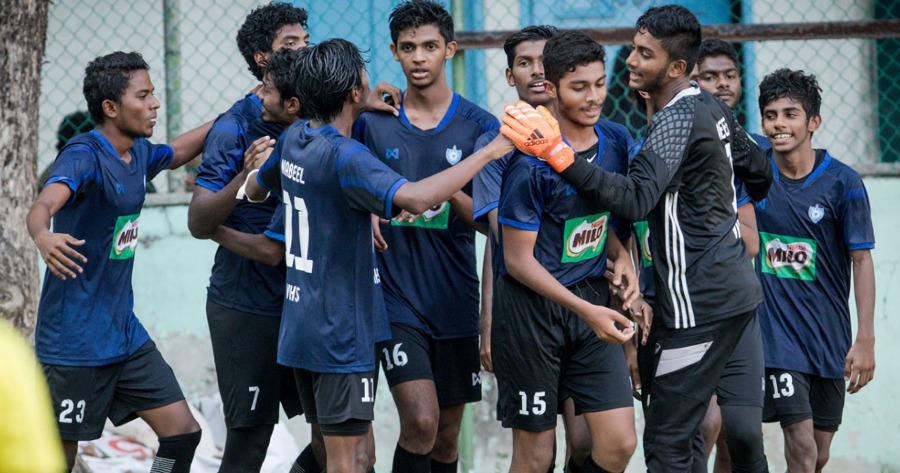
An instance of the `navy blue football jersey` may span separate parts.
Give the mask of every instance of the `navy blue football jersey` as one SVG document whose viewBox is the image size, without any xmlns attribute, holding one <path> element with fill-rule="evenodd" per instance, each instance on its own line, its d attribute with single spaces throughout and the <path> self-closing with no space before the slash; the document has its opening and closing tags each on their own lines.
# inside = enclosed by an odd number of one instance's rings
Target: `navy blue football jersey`
<svg viewBox="0 0 900 473">
<path fill-rule="evenodd" d="M 845 358 L 851 344 L 851 325 L 848 299 L 851 282 L 851 251 L 873 249 L 875 241 L 868 198 L 862 179 L 855 171 L 822 150 L 817 150 L 822 160 L 802 182 L 791 181 L 781 176 L 769 150 L 775 177 L 767 198 L 756 204 L 757 223 L 760 235 L 760 250 L 756 264 L 756 270 L 762 285 L 764 301 L 758 308 L 763 337 L 766 367 L 792 370 L 828 378 L 843 378 Z"/>
<path fill-rule="evenodd" d="M 390 330 L 384 307 L 381 279 L 376 265 L 370 213 L 391 219 L 395 210 L 392 205 L 393 195 L 406 180 L 376 159 L 366 147 L 329 126 L 313 129 L 306 122 L 297 122 L 286 130 L 272 155 L 259 172 L 258 182 L 281 198 L 284 208 L 284 237 L 287 273 L 284 303 L 278 350 L 278 362 L 283 365 L 324 373 L 342 373 L 365 372 L 375 369 L 375 343 L 390 338 Z"/>
<path fill-rule="evenodd" d="M 391 322 L 410 325 L 438 339 L 474 336 L 478 335 L 479 285 L 475 259 L 474 232 L 446 201 L 427 212 L 413 223 L 392 222 L 380 229 L 391 248 L 377 256 L 384 283 L 385 301 Z M 438 126 L 430 130 L 420 130 L 409 122 L 401 105 L 399 117 L 381 113 L 364 113 L 354 126 L 354 137 L 364 144 L 385 164 L 398 173 L 412 180 L 420 180 L 449 168 L 472 154 L 477 139 L 488 131 L 500 127 L 494 116 L 454 93 L 452 103 Z M 462 190 L 471 196 L 471 183 Z"/>
<path fill-rule="evenodd" d="M 563 285 L 568 286 L 584 279 L 602 277 L 606 269 L 608 231 L 615 231 L 620 239 L 627 239 L 630 233 L 629 224 L 621 225 L 625 231 L 616 231 L 611 214 L 582 196 L 543 161 L 516 152 L 503 176 L 498 215 L 499 224 L 538 233 L 534 250 L 535 259 Z M 578 154 L 588 161 L 610 172 L 625 174 L 628 168 L 628 150 L 632 144 L 630 136 L 622 126 L 601 119 L 595 127 L 598 138 L 597 146 Z M 501 253 L 497 274 L 504 275 L 508 273 Z"/>
<path fill-rule="evenodd" d="M 283 129 L 280 125 L 265 122 L 262 118 L 262 105 L 255 93 L 250 93 L 217 118 L 207 136 L 204 145 L 203 158 L 195 184 L 218 193 L 243 170 L 243 154 L 253 141 L 263 136 L 278 137 Z M 280 316 L 284 291 L 284 268 L 274 267 L 243 257 L 220 245 L 214 259 L 208 290 L 208 299 L 227 308 L 253 314 L 267 316 Z M 279 203 L 277 198 L 269 198 L 265 202 L 256 204 L 245 201 L 238 202 L 228 217 L 221 223 L 225 226 L 247 234 L 263 234 Z"/>
<path fill-rule="evenodd" d="M 145 139 L 136 139 L 130 151 L 131 163 L 124 162 L 106 138 L 95 129 L 70 140 L 57 157 L 51 174 L 44 186 L 61 182 L 71 188 L 72 196 L 53 218 L 53 232 L 70 234 L 75 238 L 85 240 L 85 244 L 75 249 L 87 258 L 82 274 L 64 281 L 46 271 L 39 304 L 35 346 L 39 360 L 45 364 L 78 366 L 101 366 L 123 361 L 149 340 L 149 336 L 134 314 L 133 305 L 132 273 L 139 232 L 140 214 L 144 200 L 147 183 L 171 163 L 175 153 L 169 145 L 154 145 Z"/>
</svg>

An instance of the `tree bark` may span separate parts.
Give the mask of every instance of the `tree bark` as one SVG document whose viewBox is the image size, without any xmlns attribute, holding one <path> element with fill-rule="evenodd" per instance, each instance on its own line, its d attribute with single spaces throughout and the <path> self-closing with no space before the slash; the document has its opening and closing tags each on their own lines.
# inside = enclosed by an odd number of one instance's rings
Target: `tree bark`
<svg viewBox="0 0 900 473">
<path fill-rule="evenodd" d="M 46 36 L 49 0 L 0 0 L 0 107 L 0 318 L 8 319 L 30 339 L 35 328 L 39 291 L 39 279 L 36 250 L 26 230 L 25 217 L 35 197 L 38 138 L 38 115 L 40 95 L 40 74 Z"/>
</svg>

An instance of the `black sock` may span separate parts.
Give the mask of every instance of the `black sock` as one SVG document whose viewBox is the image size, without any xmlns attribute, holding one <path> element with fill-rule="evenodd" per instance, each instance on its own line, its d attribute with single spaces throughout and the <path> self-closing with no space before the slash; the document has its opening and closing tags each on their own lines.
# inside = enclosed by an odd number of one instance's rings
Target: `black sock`
<svg viewBox="0 0 900 473">
<path fill-rule="evenodd" d="M 431 473 L 457 473 L 458 465 L 458 459 L 450 463 L 445 463 L 437 461 L 433 457 L 430 461 Z"/>
<path fill-rule="evenodd" d="M 614 473 L 608 471 L 604 469 L 598 465 L 596 463 L 590 455 L 585 461 L 584 465 L 582 465 L 581 469 L 581 473 Z"/>
<path fill-rule="evenodd" d="M 430 459 L 431 453 L 419 455 L 408 451 L 402 447 L 398 443 L 394 453 L 392 471 L 399 473 L 416 473 L 421 472 L 428 473 L 430 466 Z"/>
<path fill-rule="evenodd" d="M 565 469 L 565 473 L 582 473 L 582 467 L 584 466 L 580 466 L 576 464 L 573 458 L 570 458 L 567 464 Z"/>
<path fill-rule="evenodd" d="M 245 472 L 256 473 L 260 471 L 265 458 L 274 425 L 270 424 L 244 428 L 227 429 L 226 441 L 219 473 Z"/>
<path fill-rule="evenodd" d="M 191 464 L 193 459 L 194 453 L 201 438 L 201 431 L 196 432 L 159 438 L 159 448 L 151 468 L 150 473 L 190 473 Z"/>
<path fill-rule="evenodd" d="M 304 450 L 299 455 L 292 466 L 290 473 L 321 473 L 323 470 L 318 464 L 315 458 L 311 444 L 308 444 Z"/>
</svg>

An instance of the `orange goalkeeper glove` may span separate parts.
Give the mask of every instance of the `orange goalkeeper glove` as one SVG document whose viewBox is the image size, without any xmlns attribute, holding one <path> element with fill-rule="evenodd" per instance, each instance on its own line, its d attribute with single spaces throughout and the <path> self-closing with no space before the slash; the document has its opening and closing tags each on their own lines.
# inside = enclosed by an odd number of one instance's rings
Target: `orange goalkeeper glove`
<svg viewBox="0 0 900 473">
<path fill-rule="evenodd" d="M 574 163 L 574 150 L 562 140 L 557 121 L 545 107 L 539 105 L 537 110 L 524 101 L 519 101 L 514 105 L 506 105 L 501 133 L 515 143 L 518 149 L 527 154 L 535 156 L 545 161 L 557 172 L 561 172 Z"/>
</svg>

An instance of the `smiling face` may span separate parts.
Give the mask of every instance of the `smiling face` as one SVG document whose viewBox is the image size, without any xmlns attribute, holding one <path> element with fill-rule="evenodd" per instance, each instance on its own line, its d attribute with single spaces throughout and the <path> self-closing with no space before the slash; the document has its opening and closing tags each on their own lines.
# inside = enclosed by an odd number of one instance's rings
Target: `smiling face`
<svg viewBox="0 0 900 473">
<path fill-rule="evenodd" d="M 821 116 L 808 117 L 802 105 L 789 97 L 782 97 L 768 103 L 764 108 L 762 114 L 762 127 L 771 144 L 774 151 L 782 155 L 789 154 L 805 147 L 811 147 L 811 139 L 813 132 L 817 130 L 821 123 Z"/>
<path fill-rule="evenodd" d="M 742 94 L 741 79 L 737 67 L 731 59 L 723 55 L 705 57 L 698 67 L 698 83 L 702 89 L 711 94 L 715 95 L 733 109 L 739 102 Z"/>
<path fill-rule="evenodd" d="M 160 107 L 160 103 L 154 95 L 154 87 L 147 70 L 140 69 L 132 72 L 130 76 L 128 85 L 118 103 L 107 100 L 104 104 L 104 108 L 107 115 L 115 125 L 123 134 L 135 138 L 146 138 L 152 136 L 153 128 L 157 122 L 157 111 Z"/>
<path fill-rule="evenodd" d="M 558 86 L 548 81 L 548 89 L 549 95 L 557 100 L 559 122 L 567 122 L 579 127 L 593 127 L 599 119 L 602 106 L 607 94 L 605 67 L 603 62 L 598 61 L 576 67 L 574 71 L 565 74 L 560 78 Z"/>
<path fill-rule="evenodd" d="M 405 29 L 399 32 L 396 44 L 390 46 L 394 59 L 400 62 L 409 87 L 424 89 L 443 79 L 445 62 L 453 57 L 456 49 L 456 41 L 447 43 L 436 25 L 426 24 L 418 27 Z"/>
<path fill-rule="evenodd" d="M 263 110 L 262 115 L 264 121 L 269 122 L 283 124 L 292 123 L 291 113 L 289 113 L 284 104 L 280 93 L 274 85 L 272 81 L 271 75 L 267 73 L 264 77 L 263 82 L 263 91 L 262 96 Z"/>
<path fill-rule="evenodd" d="M 646 29 L 641 29 L 635 35 L 633 41 L 634 50 L 630 54 L 626 61 L 629 72 L 629 88 L 640 91 L 653 92 L 659 89 L 664 85 L 670 64 L 669 55 L 663 47 L 661 42 L 650 34 Z"/>
<path fill-rule="evenodd" d="M 545 105 L 551 100 L 544 84 L 543 51 L 546 40 L 538 40 L 536 41 L 525 41 L 516 45 L 512 67 L 505 70 L 508 84 L 516 88 L 519 99 L 528 102 L 531 106 Z"/>
</svg>

